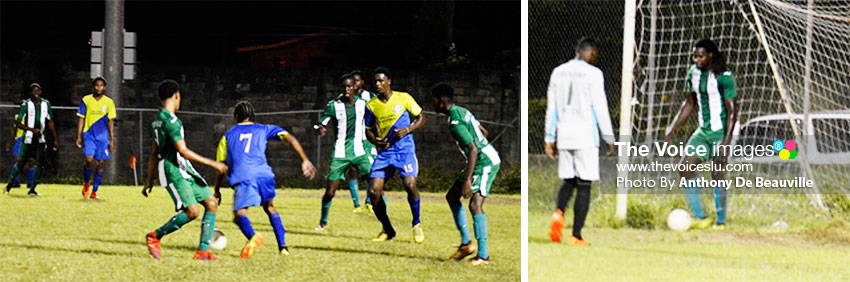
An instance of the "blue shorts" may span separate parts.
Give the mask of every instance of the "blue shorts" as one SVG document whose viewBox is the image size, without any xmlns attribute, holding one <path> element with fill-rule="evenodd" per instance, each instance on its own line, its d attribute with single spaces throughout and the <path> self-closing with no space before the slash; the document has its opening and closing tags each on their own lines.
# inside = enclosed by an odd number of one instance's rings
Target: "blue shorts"
<svg viewBox="0 0 850 282">
<path fill-rule="evenodd" d="M 414 177 L 418 176 L 418 161 L 415 152 L 399 152 L 383 151 L 378 153 L 372 166 L 370 177 L 375 178 L 384 178 L 392 177 L 397 168 L 400 172 L 401 177 L 414 176 Z"/>
<path fill-rule="evenodd" d="M 86 136 L 84 139 L 84 155 L 87 157 L 94 156 L 94 160 L 107 160 L 111 158 L 109 150 L 109 141 L 100 141 L 95 139 L 94 137 Z"/>
<path fill-rule="evenodd" d="M 19 137 L 15 139 L 15 143 L 12 149 L 12 154 L 17 157 L 19 154 L 21 144 L 23 137 Z M 15 158 L 16 160 L 18 159 L 16 158 Z"/>
<path fill-rule="evenodd" d="M 253 206 L 258 206 L 263 203 L 273 200 L 276 195 L 275 188 L 275 182 L 274 178 L 259 178 L 255 179 L 247 180 L 235 185 L 234 204 L 233 209 L 234 211 Z"/>
</svg>

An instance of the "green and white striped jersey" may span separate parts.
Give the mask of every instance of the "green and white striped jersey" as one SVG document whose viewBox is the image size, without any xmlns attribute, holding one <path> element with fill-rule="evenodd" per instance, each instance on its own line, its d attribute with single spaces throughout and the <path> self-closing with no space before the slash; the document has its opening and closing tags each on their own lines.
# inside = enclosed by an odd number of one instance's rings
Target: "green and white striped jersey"
<svg viewBox="0 0 850 282">
<path fill-rule="evenodd" d="M 725 107 L 724 99 L 736 98 L 736 83 L 733 73 L 728 69 L 720 75 L 716 75 L 713 71 L 702 71 L 694 65 L 688 70 L 686 81 L 686 88 L 689 94 L 692 92 L 696 93 L 697 105 L 699 106 L 698 117 L 700 128 L 707 131 L 714 131 L 723 130 L 725 133 L 727 113 Z"/>
<path fill-rule="evenodd" d="M 196 183 L 200 185 L 207 186 L 206 182 L 200 174 L 194 168 L 189 160 L 185 159 L 177 150 L 174 143 L 184 139 L 184 130 L 181 122 L 173 113 L 163 108 L 157 114 L 152 124 L 154 141 L 157 143 L 158 157 L 159 160 L 158 165 L 160 183 L 163 187 L 179 178 L 188 179 L 194 178 Z"/>
<path fill-rule="evenodd" d="M 22 102 L 20 111 L 17 117 L 26 127 L 39 129 L 42 133 L 35 141 L 37 143 L 46 143 L 44 131 L 48 120 L 52 120 L 52 110 L 50 102 L 45 99 L 40 99 L 40 103 L 36 104 L 32 99 L 27 99 Z M 26 144 L 33 144 L 33 131 L 25 131 L 23 143 Z"/>
<path fill-rule="evenodd" d="M 500 164 L 500 159 L 497 152 L 484 135 L 480 129 L 480 124 L 471 112 L 464 108 L 456 105 L 452 105 L 449 111 L 449 116 L 448 121 L 452 135 L 464 156 L 468 158 L 469 153 L 467 145 L 471 142 L 475 142 L 475 144 L 479 150 L 478 160 L 476 166 L 496 165 Z"/>
<path fill-rule="evenodd" d="M 322 125 L 327 127 L 333 120 L 334 131 L 336 136 L 333 149 L 332 158 L 351 158 L 358 157 L 371 152 L 374 147 L 366 138 L 364 118 L 366 109 L 366 100 L 356 97 L 354 103 L 350 104 L 343 102 L 342 95 L 336 99 L 329 101 L 325 110 L 319 121 Z"/>
</svg>

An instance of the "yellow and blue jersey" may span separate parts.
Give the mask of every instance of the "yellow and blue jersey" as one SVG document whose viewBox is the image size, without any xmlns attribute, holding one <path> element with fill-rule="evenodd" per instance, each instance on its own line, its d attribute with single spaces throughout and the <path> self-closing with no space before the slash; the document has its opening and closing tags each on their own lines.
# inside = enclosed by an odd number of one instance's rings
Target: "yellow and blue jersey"
<svg viewBox="0 0 850 282">
<path fill-rule="evenodd" d="M 412 119 L 420 114 L 422 109 L 409 93 L 393 91 L 393 94 L 386 103 L 382 101 L 377 97 L 371 99 L 366 105 L 366 110 L 365 121 L 367 129 L 371 129 L 377 126 L 380 138 L 384 138 L 389 142 L 390 146 L 386 151 L 400 151 L 415 152 L 415 145 L 412 135 L 409 134 L 399 139 L 395 137 L 394 131 L 409 126 Z"/>
<path fill-rule="evenodd" d="M 15 135 L 15 141 L 19 143 L 24 134 L 24 130 L 17 128 Z M 14 116 L 14 120 L 18 121 L 19 119 L 19 114 L 17 114 Z"/>
<path fill-rule="evenodd" d="M 83 97 L 77 112 L 77 116 L 84 119 L 84 125 L 83 132 L 84 138 L 93 138 L 99 141 L 109 141 L 108 120 L 116 118 L 116 111 L 114 103 L 112 99 L 104 95 L 99 100 L 94 98 L 92 94 L 90 94 Z"/>
<path fill-rule="evenodd" d="M 273 139 L 283 141 L 288 132 L 280 127 L 273 125 L 257 124 L 250 122 L 240 123 L 228 130 L 221 139 L 219 143 L 216 156 L 216 160 L 220 162 L 225 162 L 229 168 L 227 173 L 229 178 L 230 186 L 234 186 L 244 181 L 261 178 L 273 178 L 274 174 L 271 167 L 268 165 L 265 152 L 267 141 Z"/>
</svg>

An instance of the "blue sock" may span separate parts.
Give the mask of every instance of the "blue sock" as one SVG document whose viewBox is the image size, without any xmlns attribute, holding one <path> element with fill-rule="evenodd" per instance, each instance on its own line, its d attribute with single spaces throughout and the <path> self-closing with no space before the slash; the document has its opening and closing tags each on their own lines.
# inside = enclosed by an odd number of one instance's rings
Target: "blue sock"
<svg viewBox="0 0 850 282">
<path fill-rule="evenodd" d="M 474 216 L 473 217 L 474 232 L 478 242 L 478 257 L 485 259 L 489 259 L 489 255 L 487 251 L 487 222 L 486 215 L 482 213 Z"/>
<path fill-rule="evenodd" d="M 27 170 L 28 179 L 29 179 L 33 178 L 34 172 L 34 168 L 31 168 Z M 17 178 L 16 176 L 16 182 L 20 182 L 19 179 L 19 174 Z"/>
<path fill-rule="evenodd" d="M 101 183 L 102 176 L 102 172 L 100 171 L 99 171 L 95 173 L 92 186 L 93 188 L 93 192 L 97 192 L 99 187 Z"/>
<path fill-rule="evenodd" d="M 456 226 L 459 231 L 460 231 L 461 235 L 461 245 L 465 245 L 470 242 L 469 234 L 468 229 L 465 211 L 462 205 L 450 205 L 450 206 Z"/>
<path fill-rule="evenodd" d="M 286 245 L 285 240 L 285 235 L 286 231 L 278 212 L 269 215 L 269 219 L 274 231 L 278 244 L 279 248 Z"/>
<path fill-rule="evenodd" d="M 11 172 L 11 176 L 8 184 L 11 185 L 17 179 L 19 179 L 19 169 L 17 165 L 18 164 L 16 164 L 12 166 Z"/>
<path fill-rule="evenodd" d="M 684 193 L 688 204 L 690 208 L 693 213 L 694 218 L 702 219 L 706 218 L 703 207 L 702 203 L 701 194 L 699 188 L 688 185 L 685 189 Z M 696 180 L 696 177 L 686 180 L 689 181 Z"/>
<path fill-rule="evenodd" d="M 249 240 L 255 235 L 255 232 L 247 216 L 237 216 L 235 222 L 239 227 L 245 237 Z"/>
<path fill-rule="evenodd" d="M 359 202 L 358 187 L 358 182 L 356 179 L 354 180 L 349 181 L 349 187 L 354 206 L 356 208 L 360 206 Z"/>
<path fill-rule="evenodd" d="M 40 167 L 36 167 L 35 169 L 34 167 L 33 177 L 31 177 L 28 181 L 28 185 L 29 191 L 34 192 L 36 187 L 38 183 L 38 179 L 40 176 L 40 171 L 41 171 Z"/>
<path fill-rule="evenodd" d="M 90 168 L 85 168 L 84 166 L 83 173 L 84 182 L 89 182 L 91 179 L 91 173 L 92 169 Z"/>
<path fill-rule="evenodd" d="M 412 221 L 412 225 L 414 226 L 420 223 L 420 198 L 418 197 L 412 200 L 408 199 L 413 219 Z"/>
<path fill-rule="evenodd" d="M 717 215 L 716 224 L 721 225 L 726 223 L 727 201 L 728 191 L 724 188 L 718 187 L 714 187 L 714 194 L 716 211 Z"/>
<path fill-rule="evenodd" d="M 14 175 L 12 179 L 14 180 L 10 182 L 20 183 L 20 179 L 19 175 Z M 13 170 L 17 170 L 17 163 L 16 163 L 14 164 L 13 165 Z"/>
</svg>

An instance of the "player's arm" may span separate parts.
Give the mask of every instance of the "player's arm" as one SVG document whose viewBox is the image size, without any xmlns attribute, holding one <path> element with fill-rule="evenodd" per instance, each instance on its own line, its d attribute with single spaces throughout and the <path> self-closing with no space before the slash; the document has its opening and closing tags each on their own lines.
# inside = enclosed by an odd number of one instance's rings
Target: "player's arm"
<svg viewBox="0 0 850 282">
<path fill-rule="evenodd" d="M 364 118 L 364 125 L 366 129 L 366 136 L 368 141 L 380 149 L 384 149 L 389 146 L 388 142 L 383 138 L 378 138 L 379 135 L 377 123 L 377 119 L 367 104 L 366 111 Z"/>
<path fill-rule="evenodd" d="M 323 136 L 325 135 L 327 130 L 326 128 L 331 119 L 335 118 L 333 106 L 333 102 L 331 100 L 328 104 L 325 110 L 320 118 L 318 123 L 313 126 L 313 127 L 318 135 Z"/>
<path fill-rule="evenodd" d="M 82 136 L 84 124 L 84 117 L 80 117 L 78 118 L 77 129 L 77 135 L 75 144 L 77 148 L 82 148 Z"/>
<path fill-rule="evenodd" d="M 397 138 L 401 138 L 417 130 L 423 126 L 424 126 L 426 120 L 425 115 L 420 109 L 420 113 L 416 116 L 414 118 L 413 122 L 407 127 L 395 130 L 395 135 Z"/>
<path fill-rule="evenodd" d="M 316 170 L 311 161 L 307 157 L 302 148 L 299 141 L 295 137 L 290 134 L 284 134 L 280 134 L 282 140 L 288 143 L 293 149 L 298 154 L 302 161 L 302 171 L 304 176 L 312 180 L 315 176 Z"/>
<path fill-rule="evenodd" d="M 686 101 L 682 103 L 682 104 L 674 120 L 670 126 L 668 126 L 665 138 L 665 140 L 669 143 L 672 136 L 690 115 L 692 113 L 696 103 L 696 94 L 692 92 L 689 92 Z"/>
<path fill-rule="evenodd" d="M 149 161 L 148 165 L 147 178 L 144 186 L 142 190 L 142 193 L 146 198 L 152 189 L 154 176 L 156 174 L 156 170 L 158 158 L 158 147 L 156 142 L 152 142 L 151 154 L 148 159 Z"/>
<path fill-rule="evenodd" d="M 53 147 L 54 151 L 58 151 L 59 146 L 58 139 L 58 135 L 57 135 L 53 120 L 52 119 L 48 119 L 50 120 L 47 120 L 47 125 L 53 136 Z"/>
<path fill-rule="evenodd" d="M 226 162 L 227 156 L 227 143 L 226 136 L 223 136 L 220 141 L 217 148 L 216 152 L 216 161 L 221 162 Z M 221 204 L 221 200 L 220 187 L 222 180 L 223 182 L 224 173 L 219 172 L 217 175 L 214 188 L 214 196 L 217 200 L 219 205 Z"/>
<path fill-rule="evenodd" d="M 475 143 L 470 141 L 467 145 L 469 151 L 466 171 L 465 180 L 462 190 L 463 197 L 467 199 L 471 197 L 471 180 L 477 161 L 479 153 L 478 149 Z"/>
<path fill-rule="evenodd" d="M 735 81 L 731 71 L 726 71 L 719 77 L 718 82 L 724 97 L 724 106 L 727 113 L 726 130 L 724 139 L 722 145 L 729 145 L 733 136 L 738 117 L 738 104 L 736 98 L 737 95 Z"/>
<path fill-rule="evenodd" d="M 229 167 L 223 163 L 217 162 L 211 159 L 202 156 L 196 153 L 187 147 L 185 140 L 180 140 L 173 143 L 178 152 L 185 158 L 191 161 L 197 162 L 210 167 L 214 169 L 219 173 L 225 173 Z"/>
<path fill-rule="evenodd" d="M 483 125 L 479 123 L 479 129 L 484 136 L 485 138 L 489 138 L 489 132 L 485 129 Z"/>
<path fill-rule="evenodd" d="M 557 114 L 556 93 L 557 88 L 556 73 L 554 70 L 550 77 L 550 81 L 547 90 L 547 105 L 545 117 L 545 123 L 544 152 L 549 158 L 553 160 L 557 158 L 555 147 L 558 118 Z"/>
<path fill-rule="evenodd" d="M 110 102 L 109 112 L 107 114 L 107 123 L 109 138 L 109 149 L 110 153 L 112 153 L 114 149 L 114 126 L 113 119 L 115 119 L 117 115 L 116 112 L 115 108 L 114 103 Z"/>
<path fill-rule="evenodd" d="M 598 123 L 598 127 L 602 134 L 602 139 L 607 143 L 607 155 L 613 155 L 614 151 L 614 134 L 609 112 L 607 101 L 607 96 L 604 89 L 604 77 L 600 70 L 593 80 L 591 86 L 592 91 L 591 94 L 591 107 Z"/>
</svg>

